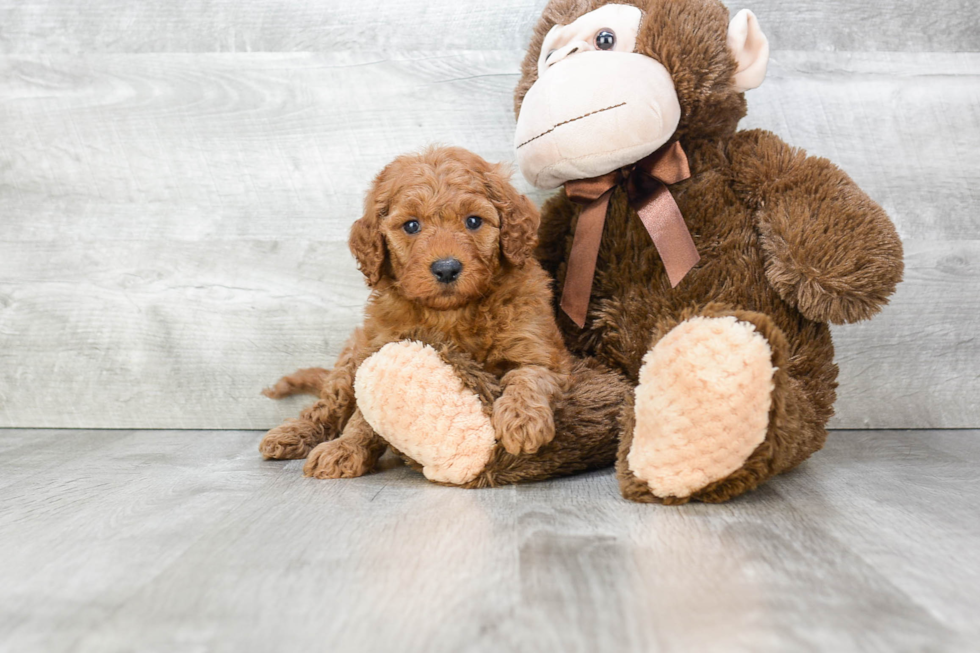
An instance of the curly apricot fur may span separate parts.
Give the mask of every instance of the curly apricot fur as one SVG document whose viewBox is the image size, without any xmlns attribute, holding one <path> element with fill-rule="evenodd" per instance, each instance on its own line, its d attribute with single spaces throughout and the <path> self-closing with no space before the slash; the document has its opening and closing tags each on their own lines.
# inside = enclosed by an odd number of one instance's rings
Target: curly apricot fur
<svg viewBox="0 0 980 653">
<path fill-rule="evenodd" d="M 367 195 L 364 215 L 354 223 L 348 244 L 371 290 L 363 327 L 354 332 L 332 371 L 313 368 L 282 378 L 266 395 L 277 398 L 300 392 L 316 392 L 321 398 L 299 417 L 269 432 L 260 448 L 268 458 L 308 457 L 305 474 L 319 478 L 353 477 L 372 471 L 386 445 L 356 411 L 353 382 L 358 365 L 387 343 L 409 339 L 423 340 L 440 348 L 451 347 L 450 357 L 469 357 L 483 370 L 499 380 L 502 396 L 486 399 L 500 411 L 494 422 L 505 449 L 513 453 L 535 453 L 555 438 L 554 404 L 564 398 L 573 365 L 553 316 L 550 278 L 531 255 L 536 246 L 539 215 L 535 206 L 509 183 L 507 170 L 461 148 L 432 148 L 422 153 L 398 157 L 381 171 Z M 430 270 L 432 262 L 451 256 L 463 264 L 459 278 L 451 284 L 439 283 Z M 563 466 L 569 470 L 607 460 L 610 447 L 597 445 L 591 448 L 567 449 L 584 459 Z M 551 464 L 528 467 L 527 476 L 557 473 Z M 418 233 L 408 233 L 402 226 L 411 219 L 420 222 Z M 470 229 L 465 221 L 473 215 L 481 219 L 480 227 Z M 614 427 L 595 436 L 613 441 Z M 609 374 L 598 369 L 587 374 Z"/>
</svg>

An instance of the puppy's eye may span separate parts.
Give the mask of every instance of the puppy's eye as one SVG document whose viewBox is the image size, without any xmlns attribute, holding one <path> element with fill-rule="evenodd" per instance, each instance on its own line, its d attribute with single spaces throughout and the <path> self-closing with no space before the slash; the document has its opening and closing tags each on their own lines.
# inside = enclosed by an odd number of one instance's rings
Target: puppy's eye
<svg viewBox="0 0 980 653">
<path fill-rule="evenodd" d="M 475 216 L 468 216 L 465 221 L 465 225 L 468 230 L 475 230 L 479 229 L 483 222 L 482 218 Z"/>
<path fill-rule="evenodd" d="M 419 232 L 421 228 L 419 221 L 415 220 L 411 220 L 404 223 L 402 227 L 405 232 L 410 235 L 415 234 Z"/>
<path fill-rule="evenodd" d="M 616 41 L 615 33 L 609 29 L 605 28 L 602 29 L 596 34 L 594 42 L 595 46 L 598 50 L 612 50 Z"/>
</svg>

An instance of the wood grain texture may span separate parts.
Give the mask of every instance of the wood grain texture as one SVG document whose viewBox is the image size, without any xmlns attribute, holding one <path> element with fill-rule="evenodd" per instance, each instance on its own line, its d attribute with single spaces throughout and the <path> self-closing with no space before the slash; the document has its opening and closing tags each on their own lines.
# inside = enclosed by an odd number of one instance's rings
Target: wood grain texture
<svg viewBox="0 0 980 653">
<path fill-rule="evenodd" d="M 497 0 L 493 2 L 459 2 L 455 0 L 429 0 L 423 3 L 385 0 L 340 0 L 277 2 L 270 0 L 177 0 L 165 3 L 133 3 L 122 0 L 105 0 L 95 3 L 71 3 L 64 0 L 4 0 L 0 5 L 0 54 L 206 52 L 380 51 L 394 49 L 432 50 L 436 49 L 523 50 L 546 0 Z M 790 2 L 779 0 L 725 0 L 732 12 L 747 7 L 756 13 L 775 47 L 828 51 L 980 51 L 980 37 L 975 27 L 980 21 L 980 6 L 973 0 L 905 0 Z"/>
<path fill-rule="evenodd" d="M 0 426 L 136 428 L 268 428 L 297 410 L 301 400 L 279 405 L 260 396 L 257 390 L 296 367 L 330 363 L 359 317 L 366 292 L 345 249 L 346 234 L 372 176 L 395 155 L 436 141 L 466 146 L 493 160 L 510 160 L 514 121 L 509 106 L 520 56 L 517 52 L 402 53 L 398 54 L 121 54 L 0 58 L 0 127 L 5 135 L 0 158 Z M 744 126 L 772 128 L 789 142 L 840 163 L 895 219 L 908 252 L 907 280 L 886 312 L 871 323 L 835 329 L 842 379 L 837 427 L 968 427 L 980 425 L 980 344 L 971 334 L 980 315 L 978 188 L 980 177 L 980 54 L 776 52 L 767 83 L 749 96 L 750 112 Z"/>
<path fill-rule="evenodd" d="M 0 96 L 9 99 L 0 106 L 0 123 L 6 132 L 1 158 L 5 185 L 0 196 L 0 241 L 69 238 L 87 240 L 171 239 L 193 241 L 236 238 L 345 240 L 350 223 L 360 215 L 363 195 L 372 177 L 397 154 L 440 142 L 468 147 L 493 160 L 511 160 L 514 122 L 509 105 L 519 58 L 512 53 L 477 53 L 379 54 L 370 53 L 193 55 L 189 54 L 58 56 L 38 58 L 0 57 Z"/>
<path fill-rule="evenodd" d="M 470 491 L 435 486 L 393 461 L 385 471 L 359 479 L 320 481 L 303 478 L 301 464 L 260 461 L 257 432 L 0 431 L 0 650 L 31 653 L 200 650 L 241 652 L 278 650 L 383 651 L 733 651 L 973 651 L 980 632 L 974 609 L 980 597 L 980 432 L 834 432 L 825 450 L 798 470 L 728 504 L 673 507 L 631 504 L 621 499 L 610 471 L 532 485 Z"/>
<path fill-rule="evenodd" d="M 4 186 L 0 198 L 0 240 L 77 239 L 170 239 L 297 238 L 344 239 L 372 176 L 395 155 L 436 142 L 465 146 L 492 160 L 511 160 L 514 125 L 510 102 L 520 56 L 507 51 L 380 55 L 369 54 L 107 55 L 77 57 L 0 58 L 0 93 L 9 100 L 0 106 L 0 122 L 6 133 L 2 156 Z M 792 144 L 836 161 L 890 212 L 906 239 L 975 239 L 980 231 L 976 188 L 980 156 L 980 54 L 839 54 L 776 52 L 765 85 L 748 95 L 750 112 L 743 126 L 772 129 Z M 519 174 L 517 184 L 531 191 Z"/>
<path fill-rule="evenodd" d="M 284 372 L 325 360 L 326 352 L 339 351 L 359 317 L 367 292 L 344 244 L 319 242 L 221 241 L 202 242 L 98 241 L 67 249 L 59 244 L 30 242 L 6 248 L 1 266 L 18 279 L 0 281 L 0 339 L 5 347 L 0 368 L 0 406 L 5 422 L 71 426 L 167 424 L 174 428 L 196 428 L 201 422 L 225 429 L 241 423 L 257 429 L 296 415 L 304 398 L 273 402 L 259 395 L 261 388 L 274 383 Z"/>
</svg>

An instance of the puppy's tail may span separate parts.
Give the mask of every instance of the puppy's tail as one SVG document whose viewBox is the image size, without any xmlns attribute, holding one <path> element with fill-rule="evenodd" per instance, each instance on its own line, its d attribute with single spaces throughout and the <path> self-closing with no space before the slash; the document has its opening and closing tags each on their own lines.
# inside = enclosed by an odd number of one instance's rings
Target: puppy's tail
<svg viewBox="0 0 980 653">
<path fill-rule="evenodd" d="M 262 391 L 265 396 L 274 399 L 279 399 L 298 394 L 311 394 L 319 397 L 329 373 L 327 369 L 319 368 L 306 368 L 297 371 L 290 375 L 284 376 L 273 386 Z"/>
</svg>

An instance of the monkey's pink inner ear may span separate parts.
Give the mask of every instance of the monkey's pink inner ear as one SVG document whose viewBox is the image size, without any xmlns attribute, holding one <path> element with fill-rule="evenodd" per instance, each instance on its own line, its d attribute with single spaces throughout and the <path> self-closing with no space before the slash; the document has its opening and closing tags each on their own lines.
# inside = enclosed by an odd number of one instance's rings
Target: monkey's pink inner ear
<svg viewBox="0 0 980 653">
<path fill-rule="evenodd" d="M 766 75 L 769 57 L 769 41 L 762 31 L 755 14 L 746 8 L 737 13 L 730 23 L 727 39 L 727 44 L 737 63 L 734 85 L 739 92 L 757 88 L 763 81 Z"/>
</svg>

